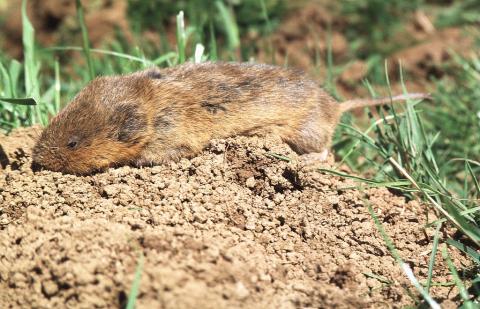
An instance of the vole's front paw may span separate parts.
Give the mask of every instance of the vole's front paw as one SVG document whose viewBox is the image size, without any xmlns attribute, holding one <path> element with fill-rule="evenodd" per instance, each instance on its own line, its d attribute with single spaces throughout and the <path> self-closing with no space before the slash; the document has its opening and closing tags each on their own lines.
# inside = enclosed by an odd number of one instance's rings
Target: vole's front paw
<svg viewBox="0 0 480 309">
<path fill-rule="evenodd" d="M 322 152 L 318 153 L 309 153 L 299 156 L 298 160 L 298 164 L 301 169 L 306 170 L 312 170 L 317 169 L 321 167 L 324 167 L 333 161 L 333 158 L 330 158 L 328 149 L 324 149 Z"/>
</svg>

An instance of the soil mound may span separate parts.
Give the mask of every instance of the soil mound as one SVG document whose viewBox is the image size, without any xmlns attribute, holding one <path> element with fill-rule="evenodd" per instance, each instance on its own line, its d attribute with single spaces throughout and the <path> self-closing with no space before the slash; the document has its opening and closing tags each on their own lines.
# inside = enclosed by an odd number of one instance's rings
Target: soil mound
<svg viewBox="0 0 480 309">
<path fill-rule="evenodd" d="M 65 307 L 84 308 L 123 307 L 126 303 L 137 265 L 143 260 L 137 308 L 228 308 L 277 308 L 316 307 L 359 308 L 400 307 L 414 303 L 405 289 L 413 289 L 386 248 L 366 208 L 367 203 L 372 205 L 404 260 L 408 262 L 420 280 L 425 280 L 433 230 L 425 229 L 427 210 L 414 201 L 408 202 L 384 189 L 357 189 L 358 184 L 330 175 L 303 169 L 295 163 L 279 160 L 269 154 L 276 153 L 295 159 L 296 155 L 289 147 L 275 138 L 241 137 L 213 141 L 208 149 L 195 158 L 165 165 L 139 169 L 124 167 L 91 176 L 80 177 L 45 171 L 34 174 L 30 169 L 28 156 L 33 139 L 32 130 L 22 130 L 0 141 L 7 164 L 0 175 L 0 307 Z M 457 293 L 449 287 L 438 286 L 430 290 L 444 306 L 452 305 Z M 451 281 L 439 256 L 434 281 Z M 452 251 L 456 265 L 467 265 L 467 259 Z"/>
</svg>

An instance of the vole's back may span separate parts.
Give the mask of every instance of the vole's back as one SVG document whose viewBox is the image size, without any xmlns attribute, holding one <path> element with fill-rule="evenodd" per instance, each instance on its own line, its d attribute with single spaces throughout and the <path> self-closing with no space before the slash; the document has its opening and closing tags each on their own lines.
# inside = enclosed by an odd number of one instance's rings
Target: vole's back
<svg viewBox="0 0 480 309">
<path fill-rule="evenodd" d="M 155 135 L 149 146 L 144 152 L 138 163 L 162 161 L 187 155 L 200 151 L 211 139 L 239 135 L 274 133 L 290 144 L 300 153 L 311 152 L 319 152 L 329 146 L 331 136 L 339 116 L 338 105 L 335 100 L 301 72 L 268 65 L 229 63 L 204 63 L 202 64 L 187 64 L 163 70 L 152 70 L 136 73 L 150 77 L 153 81 L 153 92 L 149 101 L 145 103 L 149 113 L 155 115 L 153 121 Z"/>
<path fill-rule="evenodd" d="M 240 135 L 273 133 L 280 137 L 300 153 L 320 152 L 329 146 L 333 131 L 341 112 L 337 103 L 315 83 L 299 72 L 266 65 L 227 63 L 206 63 L 202 64 L 187 64 L 167 69 L 151 69 L 127 75 L 99 77 L 92 81 L 79 92 L 68 106 L 57 115 L 43 132 L 33 151 L 33 161 L 36 166 L 56 171 L 83 174 L 117 165 L 130 164 L 155 164 L 174 159 L 191 156 L 202 150 L 211 139 Z"/>
</svg>

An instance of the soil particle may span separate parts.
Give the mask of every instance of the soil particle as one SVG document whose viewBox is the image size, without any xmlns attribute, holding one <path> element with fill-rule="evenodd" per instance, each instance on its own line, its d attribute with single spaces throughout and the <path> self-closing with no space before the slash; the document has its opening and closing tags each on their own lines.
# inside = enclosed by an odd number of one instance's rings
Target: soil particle
<svg viewBox="0 0 480 309">
<path fill-rule="evenodd" d="M 387 249 L 366 208 L 367 203 L 372 206 L 401 255 L 421 281 L 426 279 L 433 230 L 425 229 L 427 212 L 431 221 L 436 216 L 414 201 L 408 202 L 384 189 L 351 189 L 359 185 L 349 180 L 300 168 L 294 160 L 289 162 L 271 157 L 273 152 L 296 160 L 296 153 L 276 138 L 238 137 L 212 141 L 211 146 L 195 158 L 149 168 L 123 167 L 94 175 L 81 177 L 45 171 L 33 173 L 28 165 L 30 148 L 24 143 L 25 162 L 14 167 L 8 163 L 0 176 L 0 292 L 0 307 L 42 307 L 108 308 L 125 306 L 141 254 L 144 258 L 137 308 L 228 308 L 295 308 L 299 307 L 376 308 L 386 306 L 400 307 L 414 303 L 404 289 L 411 285 Z M 437 286 L 431 290 L 440 302 L 457 303 L 458 290 Z M 0 146 L 7 148 L 34 131 L 22 130 L 0 139 Z M 451 280 L 442 259 L 438 256 L 433 280 L 444 282 Z M 451 256 L 459 268 L 470 264 L 466 258 L 452 250 Z"/>
</svg>

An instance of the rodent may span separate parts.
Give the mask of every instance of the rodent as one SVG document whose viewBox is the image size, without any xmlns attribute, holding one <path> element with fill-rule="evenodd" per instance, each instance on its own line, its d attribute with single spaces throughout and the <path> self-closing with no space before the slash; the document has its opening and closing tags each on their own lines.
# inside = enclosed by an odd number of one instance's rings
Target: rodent
<svg viewBox="0 0 480 309">
<path fill-rule="evenodd" d="M 238 135 L 260 135 L 268 133 L 276 134 L 299 154 L 316 154 L 320 160 L 326 158 L 334 130 L 342 114 L 352 108 L 379 105 L 391 102 L 392 98 L 373 100 L 355 100 L 339 103 L 323 89 L 301 71 L 263 64 L 241 63 L 217 63 L 207 62 L 199 64 L 188 63 L 167 69 L 152 68 L 126 75 L 97 77 L 84 87 L 74 98 L 71 103 L 58 114 L 43 131 L 33 150 L 31 167 L 75 174 L 87 174 L 115 166 L 128 165 L 140 166 L 157 164 L 197 154 L 214 138 L 223 138 Z M 394 97 L 393 101 L 426 98 L 427 94 L 410 94 Z"/>
</svg>

